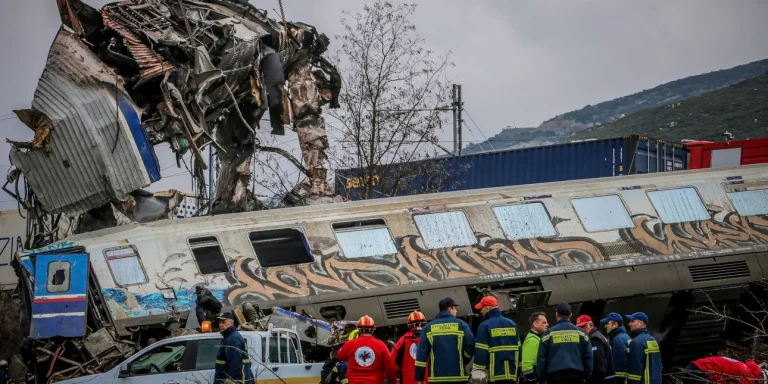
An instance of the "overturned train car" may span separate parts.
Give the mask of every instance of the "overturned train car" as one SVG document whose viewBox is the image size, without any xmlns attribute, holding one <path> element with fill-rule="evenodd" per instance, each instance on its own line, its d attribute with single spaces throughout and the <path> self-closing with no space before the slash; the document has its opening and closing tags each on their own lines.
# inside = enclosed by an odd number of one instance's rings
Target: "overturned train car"
<svg viewBox="0 0 768 384">
<path fill-rule="evenodd" d="M 325 320 L 355 319 L 368 314 L 375 319 L 382 337 L 396 337 L 410 311 L 422 310 L 429 319 L 436 315 L 438 300 L 448 295 L 461 304 L 459 315 L 475 326 L 480 323 L 470 306 L 488 293 L 498 296 L 502 310 L 525 329 L 530 312 L 543 310 L 552 315 L 552 305 L 562 301 L 572 302 L 575 312 L 598 317 L 613 311 L 621 313 L 643 311 L 649 314 L 651 331 L 661 342 L 665 358 L 682 360 L 720 348 L 726 326 L 695 311 L 707 304 L 739 317 L 738 308 L 748 308 L 768 296 L 758 291 L 768 272 L 768 164 L 736 168 L 643 175 L 465 191 L 128 225 L 76 236 L 41 249 L 19 251 L 16 256 L 22 278 L 24 310 L 22 325 L 27 349 L 55 351 L 56 347 L 106 328 L 143 346 L 146 340 L 183 325 L 195 298 L 195 285 L 204 285 L 228 307 L 251 301 L 266 309 L 276 305 Z"/>
</svg>

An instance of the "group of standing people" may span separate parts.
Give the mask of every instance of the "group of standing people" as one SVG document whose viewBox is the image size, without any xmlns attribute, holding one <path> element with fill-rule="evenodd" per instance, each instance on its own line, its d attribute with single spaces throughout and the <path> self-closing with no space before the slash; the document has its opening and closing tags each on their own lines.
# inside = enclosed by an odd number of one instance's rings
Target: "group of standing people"
<svg viewBox="0 0 768 384">
<path fill-rule="evenodd" d="M 383 383 L 385 378 L 390 384 L 455 383 L 481 383 L 490 382 L 496 384 L 517 383 L 518 379 L 527 383 L 543 382 L 552 383 L 661 384 L 662 363 L 658 344 L 645 328 L 649 318 L 643 313 L 628 315 L 631 332 L 627 335 L 621 315 L 612 313 L 600 321 L 608 332 L 608 338 L 599 331 L 588 315 L 579 316 L 575 325 L 571 321 L 571 307 L 566 303 L 559 304 L 556 309 L 557 323 L 550 328 L 544 312 L 533 313 L 530 318 L 531 330 L 522 344 L 518 327 L 514 321 L 503 316 L 494 297 L 486 295 L 474 306 L 485 318 L 474 335 L 467 323 L 456 317 L 458 305 L 451 297 L 439 301 L 439 314 L 429 323 L 421 312 L 413 312 L 407 320 L 409 331 L 399 339 L 391 353 L 385 343 L 372 336 L 376 326 L 370 317 L 365 316 L 357 323 L 357 330 L 337 353 L 333 368 L 327 364 L 329 374 L 324 375 L 324 383 L 356 384 L 361 383 Z"/>
</svg>

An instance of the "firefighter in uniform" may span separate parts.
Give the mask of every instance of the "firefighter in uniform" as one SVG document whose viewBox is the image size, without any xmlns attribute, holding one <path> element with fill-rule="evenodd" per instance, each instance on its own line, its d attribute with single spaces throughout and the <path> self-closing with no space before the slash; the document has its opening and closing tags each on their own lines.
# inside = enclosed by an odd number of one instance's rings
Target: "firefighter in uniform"
<svg viewBox="0 0 768 384">
<path fill-rule="evenodd" d="M 234 383 L 245 384 L 252 384 L 254 383 L 248 351 L 247 342 L 239 333 L 234 325 L 234 319 L 231 313 L 225 313 L 217 317 L 219 321 L 219 328 L 223 338 L 216 359 L 215 363 L 214 384 L 230 384 Z"/>
<path fill-rule="evenodd" d="M 399 371 L 400 384 L 417 384 L 414 378 L 415 372 L 415 364 L 416 354 L 418 347 L 422 330 L 427 322 L 426 318 L 420 311 L 415 311 L 407 317 L 407 324 L 409 331 L 400 338 L 394 347 L 392 354 Z"/>
<path fill-rule="evenodd" d="M 627 381 L 628 384 L 661 384 L 662 364 L 660 350 L 657 342 L 647 331 L 646 326 L 648 322 L 647 314 L 640 312 L 625 316 L 630 320 L 629 324 L 631 329 L 630 335 L 632 339 L 629 345 Z"/>
<path fill-rule="evenodd" d="M 415 364 L 415 381 L 422 384 L 428 376 L 429 383 L 467 383 L 468 376 L 464 369 L 474 355 L 475 345 L 475 340 L 467 323 L 456 318 L 458 304 L 452 298 L 444 298 L 439 303 L 440 311 L 434 320 L 428 323 L 423 329 L 418 346 Z"/>
<path fill-rule="evenodd" d="M 518 368 L 517 364 L 520 345 L 518 329 L 515 322 L 501 315 L 496 297 L 486 295 L 474 308 L 480 310 L 485 319 L 479 326 L 477 330 L 475 348 L 475 356 L 473 369 L 488 370 L 488 378 L 491 383 L 508 384 L 516 383 Z"/>
<path fill-rule="evenodd" d="M 580 384 L 589 378 L 593 367 L 592 347 L 588 337 L 583 331 L 571 323 L 571 307 L 566 303 L 561 303 L 556 307 L 557 324 L 549 328 L 542 336 L 537 359 L 536 373 L 538 381 L 546 381 L 550 384 Z"/>
<path fill-rule="evenodd" d="M 357 327 L 359 334 L 354 338 L 346 342 L 337 355 L 339 360 L 347 363 L 346 379 L 349 384 L 383 384 L 385 378 L 391 383 L 397 383 L 397 368 L 385 343 L 377 339 L 373 335 L 375 324 L 372 318 L 364 315 L 358 322 Z"/>
<path fill-rule="evenodd" d="M 616 384 L 626 384 L 627 376 L 627 358 L 629 350 L 629 343 L 631 339 L 624 328 L 622 316 L 617 313 L 613 312 L 599 321 L 604 325 L 610 340 L 612 356 L 616 376 L 614 382 Z"/>
</svg>

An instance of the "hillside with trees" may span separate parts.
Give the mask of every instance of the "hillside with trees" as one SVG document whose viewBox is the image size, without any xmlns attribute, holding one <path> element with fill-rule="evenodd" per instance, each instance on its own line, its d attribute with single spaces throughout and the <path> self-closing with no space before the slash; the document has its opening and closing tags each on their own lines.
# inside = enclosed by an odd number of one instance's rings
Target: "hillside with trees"
<svg viewBox="0 0 768 384">
<path fill-rule="evenodd" d="M 593 105 L 588 105 L 578 110 L 564 113 L 546 121 L 536 128 L 511 129 L 507 128 L 487 141 L 467 146 L 463 153 L 487 151 L 491 149 L 490 141 L 495 150 L 527 147 L 562 142 L 575 133 L 587 129 L 619 120 L 628 115 L 641 111 L 672 104 L 724 88 L 761 75 L 768 73 L 768 58 L 731 68 L 688 77 L 667 83 L 636 93 Z M 597 134 L 605 137 L 603 129 L 593 130 Z M 590 135 L 586 131 L 581 137 Z"/>
<path fill-rule="evenodd" d="M 671 103 L 661 107 L 640 111 L 604 125 L 588 128 L 575 134 L 570 140 L 614 137 L 632 134 L 639 134 L 672 141 L 680 141 L 685 139 L 722 141 L 722 133 L 727 130 L 737 139 L 744 139 L 768 136 L 768 73 L 713 92 L 685 100 Z"/>
</svg>

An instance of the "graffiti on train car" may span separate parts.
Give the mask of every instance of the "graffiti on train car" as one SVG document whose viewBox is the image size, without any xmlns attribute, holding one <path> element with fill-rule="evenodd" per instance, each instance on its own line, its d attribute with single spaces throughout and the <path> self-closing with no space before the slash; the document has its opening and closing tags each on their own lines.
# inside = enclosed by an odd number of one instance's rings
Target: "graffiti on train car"
<svg viewBox="0 0 768 384">
<path fill-rule="evenodd" d="M 316 262 L 294 266 L 261 268 L 255 258 L 249 256 L 235 258 L 230 264 L 226 278 L 219 276 L 203 283 L 224 305 L 238 305 L 245 301 L 264 301 L 325 294 L 460 278 L 499 276 L 523 272 L 534 273 L 551 268 L 580 267 L 611 260 L 623 259 L 631 263 L 638 254 L 611 256 L 605 245 L 586 237 L 539 238 L 513 241 L 505 238 L 496 238 L 478 233 L 478 245 L 435 250 L 424 249 L 416 235 L 395 238 L 398 252 L 393 255 L 348 259 L 344 258 L 335 239 L 324 237 L 311 237 L 307 238 Z M 670 224 L 663 223 L 654 216 L 643 214 L 631 216 L 636 227 L 615 231 L 621 244 L 642 243 L 647 255 L 669 255 L 768 244 L 768 216 L 742 217 L 734 213 L 713 213 L 716 217 L 707 221 Z M 176 301 L 169 301 L 160 293 L 141 294 L 132 292 L 127 288 L 108 288 L 103 290 L 113 314 L 120 319 L 168 313 L 170 306 L 177 311 L 190 310 L 195 300 L 194 288 L 184 286 L 176 280 Z M 173 262 L 166 261 L 162 275 L 173 275 L 174 265 L 186 257 L 170 257 Z M 175 283 L 172 277 L 166 284 Z"/>
</svg>

